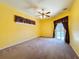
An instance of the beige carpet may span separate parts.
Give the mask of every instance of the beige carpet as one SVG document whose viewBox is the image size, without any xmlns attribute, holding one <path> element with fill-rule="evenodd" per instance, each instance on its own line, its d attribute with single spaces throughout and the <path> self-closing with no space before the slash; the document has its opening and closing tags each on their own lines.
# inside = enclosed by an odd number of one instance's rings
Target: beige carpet
<svg viewBox="0 0 79 59">
<path fill-rule="evenodd" d="M 12 47 L 5 49 L 1 51 L 0 52 L 0 59 L 79 59 L 71 47 L 67 44 L 60 40 L 49 38 L 38 38 L 36 39 L 35 39 L 22 43 Z"/>
</svg>

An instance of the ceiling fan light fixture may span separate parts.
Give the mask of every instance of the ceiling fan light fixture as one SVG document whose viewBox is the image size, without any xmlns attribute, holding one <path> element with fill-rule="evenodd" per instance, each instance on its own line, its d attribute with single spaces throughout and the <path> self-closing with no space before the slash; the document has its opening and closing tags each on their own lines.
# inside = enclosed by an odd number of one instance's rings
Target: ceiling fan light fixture
<svg viewBox="0 0 79 59">
<path fill-rule="evenodd" d="M 52 12 L 50 10 L 46 9 L 42 8 L 44 9 L 41 9 L 37 10 L 37 11 L 40 16 L 38 17 L 45 18 L 49 18 L 50 17 Z"/>
</svg>

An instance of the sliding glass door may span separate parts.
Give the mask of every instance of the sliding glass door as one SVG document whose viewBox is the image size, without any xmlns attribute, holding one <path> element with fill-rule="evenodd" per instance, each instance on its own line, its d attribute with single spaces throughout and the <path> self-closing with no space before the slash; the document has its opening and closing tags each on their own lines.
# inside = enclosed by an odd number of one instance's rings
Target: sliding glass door
<svg viewBox="0 0 79 59">
<path fill-rule="evenodd" d="M 65 31 L 64 27 L 62 23 L 58 23 L 55 30 L 55 38 L 65 41 L 66 29 Z"/>
</svg>

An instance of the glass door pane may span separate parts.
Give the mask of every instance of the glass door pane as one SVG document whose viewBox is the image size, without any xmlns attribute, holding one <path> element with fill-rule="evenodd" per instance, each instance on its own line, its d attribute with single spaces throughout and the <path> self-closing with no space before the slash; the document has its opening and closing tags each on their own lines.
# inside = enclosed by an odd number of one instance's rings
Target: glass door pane
<svg viewBox="0 0 79 59">
<path fill-rule="evenodd" d="M 58 23 L 55 30 L 55 38 L 59 39 L 64 41 L 65 37 L 66 30 L 64 28 L 62 23 Z"/>
</svg>

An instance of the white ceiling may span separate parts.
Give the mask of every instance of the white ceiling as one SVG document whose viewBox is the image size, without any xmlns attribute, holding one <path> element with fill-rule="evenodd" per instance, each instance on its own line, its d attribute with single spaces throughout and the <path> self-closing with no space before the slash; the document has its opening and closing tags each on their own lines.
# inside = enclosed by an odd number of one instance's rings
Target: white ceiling
<svg viewBox="0 0 79 59">
<path fill-rule="evenodd" d="M 0 0 L 1 3 L 5 3 L 13 7 L 19 11 L 20 11 L 31 16 L 36 16 L 36 18 L 38 14 L 39 15 L 37 12 L 37 10 L 39 10 L 43 8 L 51 11 L 52 12 L 51 15 L 52 16 L 56 15 L 61 12 L 63 11 L 63 9 L 67 8 L 71 5 L 72 1 L 73 0 Z M 32 7 L 29 6 L 32 5 Z M 36 10 L 36 8 L 37 8 L 37 9 Z"/>
</svg>

